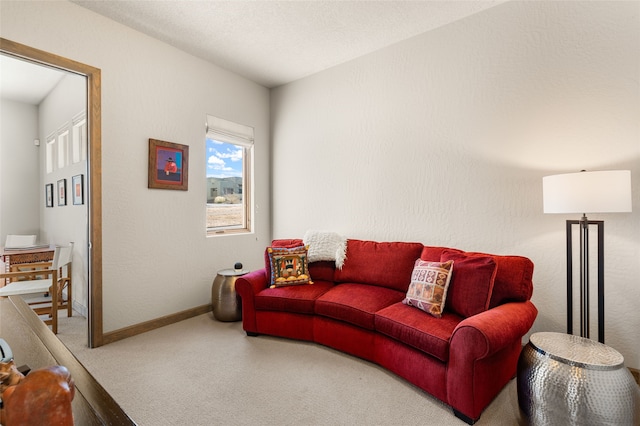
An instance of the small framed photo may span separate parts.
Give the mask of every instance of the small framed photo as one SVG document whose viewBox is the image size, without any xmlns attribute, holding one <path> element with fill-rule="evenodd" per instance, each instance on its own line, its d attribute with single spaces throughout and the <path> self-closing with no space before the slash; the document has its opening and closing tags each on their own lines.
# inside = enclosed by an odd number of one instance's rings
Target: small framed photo
<svg viewBox="0 0 640 426">
<path fill-rule="evenodd" d="M 149 139 L 148 178 L 148 188 L 180 190 L 188 191 L 188 167 L 189 147 L 185 145 L 162 141 L 154 139 Z"/>
<path fill-rule="evenodd" d="M 57 181 L 57 196 L 58 206 L 66 206 L 67 202 L 66 201 L 66 179 L 62 179 Z"/>
<path fill-rule="evenodd" d="M 80 205 L 84 204 L 84 176 L 81 174 L 72 177 L 72 197 L 74 205 Z"/>
<path fill-rule="evenodd" d="M 46 207 L 50 208 L 54 206 L 53 199 L 53 184 L 51 183 L 45 185 L 45 195 Z"/>
</svg>

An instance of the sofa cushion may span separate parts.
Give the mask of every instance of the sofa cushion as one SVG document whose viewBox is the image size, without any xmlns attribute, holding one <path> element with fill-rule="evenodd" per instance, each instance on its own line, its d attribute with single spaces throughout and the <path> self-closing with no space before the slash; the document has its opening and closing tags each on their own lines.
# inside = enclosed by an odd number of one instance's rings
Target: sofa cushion
<svg viewBox="0 0 640 426">
<path fill-rule="evenodd" d="M 450 312 L 445 312 L 441 318 L 436 318 L 421 311 L 407 306 L 401 303 L 396 303 L 375 313 L 375 326 L 377 331 L 435 357 L 444 362 L 448 362 L 449 354 L 449 342 L 455 328 L 464 318 Z M 416 374 L 421 374 L 417 370 Z"/>
<path fill-rule="evenodd" d="M 267 249 L 270 262 L 270 287 L 276 287 L 305 284 L 313 284 L 310 278 L 308 263 L 308 254 L 306 245 L 292 248 L 276 247 L 271 247 Z"/>
<path fill-rule="evenodd" d="M 441 262 L 453 260 L 454 264 L 454 269 L 448 291 L 446 308 L 464 317 L 470 317 L 488 309 L 497 269 L 496 264 L 492 256 L 467 255 L 456 250 L 444 250 L 441 256 Z"/>
<path fill-rule="evenodd" d="M 404 298 L 404 293 L 391 289 L 370 285 L 354 283 L 339 284 L 323 294 L 316 300 L 315 307 L 316 314 L 339 320 L 371 330 L 374 330 L 374 314 L 381 309 L 392 304 L 399 302 Z"/>
<path fill-rule="evenodd" d="M 410 306 L 413 306 L 434 316 L 440 318 L 445 306 L 447 292 L 452 274 L 453 261 L 441 262 L 430 262 L 419 259 L 417 259 L 412 273 L 410 285 L 403 303 Z"/>
<path fill-rule="evenodd" d="M 266 288 L 255 295 L 254 303 L 256 311 L 277 311 L 308 314 L 314 314 L 314 305 L 317 298 L 334 286 L 333 282 L 323 281 L 315 281 L 314 285 L 300 286 L 290 286 L 271 288 Z"/>
<path fill-rule="evenodd" d="M 423 247 L 421 243 L 393 242 L 376 242 L 348 239 L 347 244 L 347 257 L 342 268 L 335 271 L 336 282 L 342 282 L 361 283 L 390 288 L 406 293 L 409 285 L 415 260 L 419 257 Z"/>
</svg>

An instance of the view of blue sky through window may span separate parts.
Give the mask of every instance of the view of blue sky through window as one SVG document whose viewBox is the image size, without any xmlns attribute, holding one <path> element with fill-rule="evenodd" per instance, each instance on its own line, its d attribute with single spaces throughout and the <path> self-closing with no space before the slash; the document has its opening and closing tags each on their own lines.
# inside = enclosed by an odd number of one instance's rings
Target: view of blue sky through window
<svg viewBox="0 0 640 426">
<path fill-rule="evenodd" d="M 207 165 L 206 176 L 209 177 L 223 178 L 232 177 L 242 177 L 243 167 L 242 163 L 243 157 L 243 148 L 233 144 L 221 142 L 208 138 L 207 137 L 206 142 Z"/>
</svg>

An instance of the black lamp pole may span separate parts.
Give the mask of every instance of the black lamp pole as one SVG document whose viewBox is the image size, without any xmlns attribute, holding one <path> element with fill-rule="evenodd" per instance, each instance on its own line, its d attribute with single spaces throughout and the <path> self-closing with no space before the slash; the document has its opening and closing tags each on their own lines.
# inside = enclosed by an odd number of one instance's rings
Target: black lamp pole
<svg viewBox="0 0 640 426">
<path fill-rule="evenodd" d="M 584 213 L 580 220 L 566 220 L 567 266 L 567 332 L 573 335 L 573 259 L 572 248 L 573 244 L 572 233 L 573 225 L 579 225 L 580 229 L 580 337 L 589 338 L 589 280 L 589 225 L 597 226 L 598 235 L 597 248 L 598 292 L 598 341 L 604 344 L 604 221 L 589 221 Z"/>
</svg>

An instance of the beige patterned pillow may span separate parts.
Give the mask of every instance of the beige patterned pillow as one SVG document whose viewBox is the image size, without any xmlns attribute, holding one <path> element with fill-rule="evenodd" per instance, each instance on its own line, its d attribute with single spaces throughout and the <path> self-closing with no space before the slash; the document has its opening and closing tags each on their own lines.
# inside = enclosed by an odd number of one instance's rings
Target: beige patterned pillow
<svg viewBox="0 0 640 426">
<path fill-rule="evenodd" d="M 403 303 L 407 305 L 416 307 L 436 317 L 440 318 L 444 309 L 447 291 L 451 279 L 453 268 L 453 261 L 439 262 L 430 262 L 418 259 L 415 263 L 411 278 L 411 282 Z"/>
</svg>

